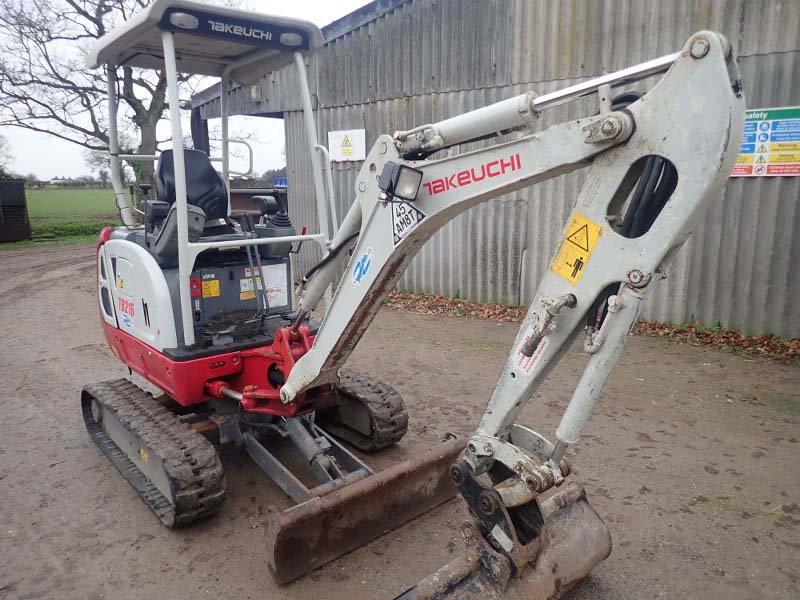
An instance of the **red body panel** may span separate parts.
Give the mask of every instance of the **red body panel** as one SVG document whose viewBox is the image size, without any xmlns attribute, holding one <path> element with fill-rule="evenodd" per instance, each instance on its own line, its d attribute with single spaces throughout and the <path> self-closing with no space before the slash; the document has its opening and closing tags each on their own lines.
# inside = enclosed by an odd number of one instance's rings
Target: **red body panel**
<svg viewBox="0 0 800 600">
<path fill-rule="evenodd" d="M 113 230 L 113 227 L 106 227 L 101 230 L 99 235 L 98 240 L 96 244 L 96 250 L 99 250 L 100 246 L 101 246 L 110 239 L 110 236 Z"/>
<path fill-rule="evenodd" d="M 279 393 L 281 389 L 268 381 L 269 368 L 276 368 L 288 376 L 291 366 L 287 370 L 282 355 L 274 350 L 275 345 L 246 350 L 226 353 L 185 361 L 174 361 L 131 335 L 103 321 L 102 325 L 106 339 L 115 355 L 134 371 L 162 390 L 184 407 L 205 402 L 215 397 L 209 393 L 215 383 L 223 383 L 232 389 L 243 393 L 242 408 L 249 412 L 257 412 L 287 417 L 305 413 L 314 409 L 314 397 L 307 395 L 288 405 L 281 403 Z M 313 336 L 306 335 L 304 339 L 313 344 Z M 279 335 L 285 330 L 278 330 Z"/>
<path fill-rule="evenodd" d="M 114 354 L 133 370 L 163 391 L 182 406 L 190 406 L 221 397 L 221 388 L 228 387 L 243 394 L 241 405 L 244 411 L 290 417 L 309 412 L 315 409 L 315 401 L 325 396 L 326 389 L 315 390 L 305 394 L 290 404 L 283 404 L 280 399 L 280 386 L 269 382 L 269 370 L 278 370 L 287 378 L 296 361 L 310 349 L 314 338 L 307 327 L 301 326 L 295 334 L 290 334 L 288 327 L 276 330 L 273 344 L 251 349 L 222 353 L 186 361 L 175 361 L 128 333 L 106 322 L 101 316 L 101 324 L 106 338 Z M 108 240 L 111 228 L 107 228 L 101 233 L 97 248 Z"/>
</svg>

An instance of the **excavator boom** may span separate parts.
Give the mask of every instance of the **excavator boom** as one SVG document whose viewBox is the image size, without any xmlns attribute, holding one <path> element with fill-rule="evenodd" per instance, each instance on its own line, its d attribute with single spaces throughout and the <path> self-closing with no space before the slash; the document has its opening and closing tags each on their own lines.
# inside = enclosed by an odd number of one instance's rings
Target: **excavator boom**
<svg viewBox="0 0 800 600">
<path fill-rule="evenodd" d="M 717 200 L 734 163 L 742 135 L 745 104 L 733 50 L 724 36 L 704 30 L 691 37 L 680 52 L 542 98 L 528 93 L 452 119 L 377 138 L 356 181 L 356 198 L 331 244 L 331 251 L 307 282 L 301 300 L 301 316 L 314 308 L 347 254 L 341 250 L 358 239 L 311 350 L 298 360 L 280 393 L 285 404 L 304 391 L 337 380 L 337 374 L 409 262 L 427 239 L 458 214 L 484 201 L 587 166 L 587 176 L 546 274 L 542 279 L 482 419 L 461 457 L 450 466 L 450 474 L 475 519 L 478 550 L 407 594 L 436 598 L 460 588 L 478 589 L 466 574 L 493 564 L 498 569 L 489 581 L 508 580 L 497 573 L 519 574 L 531 563 L 536 598 L 557 597 L 566 587 L 555 583 L 557 569 L 545 575 L 540 566 L 551 562 L 570 572 L 558 581 L 575 583 L 610 552 L 609 534 L 575 482 L 560 488 L 570 475 L 564 452 L 577 440 L 639 314 L 641 304 L 705 211 Z M 516 422 L 519 413 L 582 329 L 589 360 L 556 432 L 555 443 Z M 599 113 L 531 133 L 541 109 L 590 93 L 597 93 Z M 426 158 L 441 149 L 518 131 L 517 139 L 436 160 Z M 611 88 L 667 71 L 645 96 L 611 98 Z M 486 472 L 492 482 L 488 484 L 477 478 Z"/>
</svg>

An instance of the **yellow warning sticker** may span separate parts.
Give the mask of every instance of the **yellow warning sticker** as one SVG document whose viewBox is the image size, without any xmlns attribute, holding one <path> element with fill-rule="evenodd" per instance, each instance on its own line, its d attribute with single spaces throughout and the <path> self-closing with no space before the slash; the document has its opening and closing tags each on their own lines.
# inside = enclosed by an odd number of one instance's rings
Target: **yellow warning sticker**
<svg viewBox="0 0 800 600">
<path fill-rule="evenodd" d="M 800 152 L 771 152 L 769 155 L 769 162 L 773 164 L 794 163 L 800 163 Z"/>
<path fill-rule="evenodd" d="M 736 164 L 739 165 L 743 164 L 752 165 L 754 160 L 754 154 L 739 154 L 737 157 Z"/>
<path fill-rule="evenodd" d="M 202 282 L 202 298 L 216 297 L 220 297 L 220 284 L 219 280 L 208 280 Z"/>
<path fill-rule="evenodd" d="M 252 291 L 240 292 L 240 301 L 248 300 L 256 298 L 256 294 L 254 290 Z"/>
<path fill-rule="evenodd" d="M 551 265 L 551 271 L 576 285 L 583 274 L 586 265 L 601 234 L 602 227 L 579 213 L 574 213 L 563 241 Z"/>
<path fill-rule="evenodd" d="M 770 144 L 769 152 L 773 152 L 800 152 L 800 141 L 795 141 L 793 142 L 774 142 Z"/>
<path fill-rule="evenodd" d="M 143 448 L 139 448 L 139 455 L 141 460 L 146 463 L 149 462 L 149 455 L 147 451 Z"/>
<path fill-rule="evenodd" d="M 352 156 L 353 152 L 352 145 L 347 135 L 345 135 L 341 145 L 341 154 L 344 156 Z"/>
</svg>

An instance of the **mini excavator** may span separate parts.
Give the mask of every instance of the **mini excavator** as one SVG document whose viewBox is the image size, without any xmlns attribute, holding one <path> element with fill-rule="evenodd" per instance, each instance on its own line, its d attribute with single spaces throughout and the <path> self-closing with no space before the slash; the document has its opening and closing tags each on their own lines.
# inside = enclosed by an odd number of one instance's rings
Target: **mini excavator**
<svg viewBox="0 0 800 600">
<path fill-rule="evenodd" d="M 104 229 L 97 243 L 98 303 L 102 328 L 115 356 L 162 393 L 154 395 L 126 378 L 85 386 L 81 407 L 89 435 L 166 526 L 185 526 L 216 513 L 225 501 L 225 477 L 215 445 L 233 444 L 242 448 L 296 504 L 267 518 L 268 562 L 277 582 L 286 583 L 459 494 L 470 512 L 468 552 L 402 594 L 403 598 L 484 598 L 521 588 L 528 598 L 558 598 L 611 552 L 610 534 L 571 475 L 565 451 L 575 444 L 639 314 L 641 304 L 707 208 L 718 199 L 736 157 L 743 129 L 744 99 L 733 49 L 724 37 L 711 31 L 696 32 L 679 52 L 544 95 L 527 93 L 456 117 L 377 138 L 357 177 L 354 200 L 335 233 L 330 234 L 332 188 L 327 150 L 318 143 L 304 59 L 323 44 L 319 28 L 307 22 L 181 0 L 159 0 L 96 42 L 87 64 L 108 72 L 110 170 L 123 227 Z M 431 235 L 460 213 L 491 198 L 585 167 L 585 182 L 476 431 L 467 440 L 451 439 L 376 473 L 351 450 L 378 451 L 401 440 L 409 419 L 399 392 L 367 374 L 347 370 L 344 363 L 416 252 Z M 254 195 L 246 210 L 232 209 L 228 144 L 229 91 L 294 63 L 312 166 L 320 233 L 297 233 L 289 217 L 285 189 Z M 182 139 L 178 73 L 220 77 L 221 157 L 177 144 L 155 156 L 121 154 L 117 131 L 117 70 L 126 66 L 165 70 L 173 141 Z M 543 380 L 581 332 L 588 361 L 552 441 L 516 420 Z M 133 208 L 122 189 L 121 166 L 124 159 L 156 161 L 154 195 Z M 596 99 L 594 114 L 537 131 L 542 111 L 584 97 Z M 292 292 L 292 253 L 305 241 L 321 245 L 323 256 Z M 612 89 L 660 75 L 646 95 L 631 91 L 612 97 Z M 288 443 L 299 460 L 285 462 L 271 449 L 278 442 Z M 484 148 L 459 154 L 456 146 L 479 141 Z M 325 299 L 322 321 L 311 315 Z M 221 161 L 221 175 L 210 163 Z"/>
</svg>

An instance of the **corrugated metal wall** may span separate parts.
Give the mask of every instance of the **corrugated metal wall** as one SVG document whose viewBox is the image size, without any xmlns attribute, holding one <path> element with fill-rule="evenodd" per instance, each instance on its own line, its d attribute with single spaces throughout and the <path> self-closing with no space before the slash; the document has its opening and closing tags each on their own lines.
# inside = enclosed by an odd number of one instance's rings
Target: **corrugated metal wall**
<svg viewBox="0 0 800 600">
<path fill-rule="evenodd" d="M 658 3 L 626 0 L 381 0 L 370 7 L 371 20 L 349 31 L 347 17 L 325 29 L 328 44 L 310 63 L 311 86 L 317 100 L 320 141 L 325 144 L 328 130 L 365 128 L 368 147 L 380 134 L 446 118 L 529 90 L 543 93 L 677 50 L 694 31 L 707 28 L 724 32 L 737 48 L 749 107 L 800 105 L 800 0 L 664 0 Z M 660 284 L 649 300 L 643 316 L 664 321 L 696 320 L 754 332 L 800 337 L 800 178 L 731 179 L 721 202 L 709 214 L 673 262 L 668 279 Z M 531 297 L 554 251 L 583 178 L 578 172 L 490 201 L 463 214 L 428 241 L 402 279 L 401 287 L 484 301 L 525 304 Z M 284 112 L 291 206 L 295 222 L 316 226 L 312 183 L 301 116 L 292 94 L 273 92 L 274 81 L 287 79 L 280 72 L 261 84 L 262 102 L 252 102 L 244 89 L 236 93 L 233 104 L 242 114 Z M 341 163 L 334 166 L 339 215 L 343 215 L 352 198 L 354 181 L 361 163 Z M 545 112 L 541 128 L 597 110 L 586 100 Z M 318 258 L 318 250 L 308 247 L 300 264 L 305 267 Z M 214 101 L 206 106 L 213 116 Z"/>
</svg>

